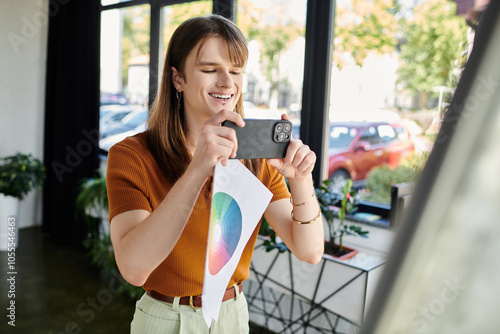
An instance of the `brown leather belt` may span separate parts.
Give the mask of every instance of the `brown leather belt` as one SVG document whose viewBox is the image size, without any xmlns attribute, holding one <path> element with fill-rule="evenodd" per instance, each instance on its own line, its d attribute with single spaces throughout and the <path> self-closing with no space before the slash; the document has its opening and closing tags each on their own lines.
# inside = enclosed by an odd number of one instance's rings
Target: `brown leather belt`
<svg viewBox="0 0 500 334">
<path fill-rule="evenodd" d="M 186 296 L 180 297 L 179 305 L 189 305 L 194 308 L 202 307 L 202 298 L 200 294 L 196 296 Z M 175 297 L 169 296 L 164 295 L 156 291 L 152 290 L 148 291 L 148 295 L 155 299 L 172 304 Z M 225 290 L 222 301 L 225 301 L 236 297 L 236 290 L 233 286 Z M 242 283 L 238 283 L 237 286 L 240 294 L 242 291 Z"/>
</svg>

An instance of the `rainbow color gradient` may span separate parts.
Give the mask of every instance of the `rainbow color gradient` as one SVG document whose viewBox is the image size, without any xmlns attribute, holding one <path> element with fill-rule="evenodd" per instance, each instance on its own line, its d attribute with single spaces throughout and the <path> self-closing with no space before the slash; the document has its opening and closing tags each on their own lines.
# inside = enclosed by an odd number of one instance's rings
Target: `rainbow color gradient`
<svg viewBox="0 0 500 334">
<path fill-rule="evenodd" d="M 235 251 L 240 239 L 242 230 L 242 216 L 240 208 L 235 199 L 228 194 L 223 192 L 217 192 L 212 196 L 210 226 L 209 230 L 208 257 L 208 265 L 210 274 L 215 275 L 224 267 L 231 258 Z"/>
</svg>

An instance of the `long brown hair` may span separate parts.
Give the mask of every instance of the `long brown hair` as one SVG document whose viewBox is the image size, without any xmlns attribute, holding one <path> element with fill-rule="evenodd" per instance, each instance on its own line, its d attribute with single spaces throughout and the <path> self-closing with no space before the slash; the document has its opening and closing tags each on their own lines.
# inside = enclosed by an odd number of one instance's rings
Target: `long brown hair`
<svg viewBox="0 0 500 334">
<path fill-rule="evenodd" d="M 218 15 L 211 15 L 207 17 L 198 17 L 187 20 L 178 27 L 171 37 L 165 59 L 161 83 L 156 98 L 151 107 L 147 133 L 148 147 L 169 182 L 173 184 L 180 178 L 185 171 L 192 158 L 187 146 L 187 131 L 182 102 L 172 81 L 172 66 L 180 73 L 183 74 L 186 59 L 191 50 L 201 41 L 198 52 L 209 37 L 221 37 L 226 43 L 231 61 L 243 67 L 246 63 L 248 56 L 248 51 L 245 39 L 243 35 L 233 22 Z M 257 160 L 244 160 L 242 161 L 255 175 L 258 171 L 261 162 Z M 244 117 L 242 96 L 240 96 L 234 111 Z"/>
</svg>

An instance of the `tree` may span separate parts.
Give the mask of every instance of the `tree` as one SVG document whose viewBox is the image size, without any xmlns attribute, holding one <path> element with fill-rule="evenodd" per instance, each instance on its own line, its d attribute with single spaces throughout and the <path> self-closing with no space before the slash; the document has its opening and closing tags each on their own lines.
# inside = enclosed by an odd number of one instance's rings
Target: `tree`
<svg viewBox="0 0 500 334">
<path fill-rule="evenodd" d="M 178 26 L 185 21 L 193 17 L 201 16 L 205 16 L 211 14 L 212 10 L 212 1 L 205 0 L 203 1 L 198 1 L 194 3 L 185 3 L 169 6 L 165 8 L 163 18 L 163 40 L 165 51 L 169 41 L 173 33 Z"/>
<path fill-rule="evenodd" d="M 126 87 L 128 79 L 129 60 L 132 58 L 140 56 L 149 55 L 150 39 L 150 5 L 141 5 L 128 8 L 122 10 L 123 20 L 122 53 L 122 76 L 123 86 Z M 201 16 L 210 14 L 212 9 L 212 1 L 205 0 L 194 3 L 177 4 L 165 7 L 163 11 L 163 40 L 165 51 L 171 36 L 176 28 L 183 22 L 188 19 L 195 16 Z"/>
<path fill-rule="evenodd" d="M 334 31 L 334 60 L 340 69 L 346 64 L 345 60 L 344 53 L 348 53 L 354 60 L 357 65 L 362 66 L 363 62 L 367 55 L 371 53 L 378 55 L 394 52 L 397 41 L 395 37 L 397 26 L 397 16 L 395 15 L 399 10 L 399 6 L 397 0 L 380 0 L 362 1 L 353 0 L 339 2 L 336 9 L 336 15 Z"/>
<path fill-rule="evenodd" d="M 122 10 L 123 20 L 122 54 L 122 79 L 123 87 L 127 87 L 128 77 L 129 62 L 131 58 L 145 55 L 149 55 L 150 31 L 150 6 L 146 5 L 136 6 Z"/>
<path fill-rule="evenodd" d="M 283 0 L 270 0 L 264 3 L 260 3 L 259 6 L 248 0 L 240 0 L 238 11 L 238 26 L 245 36 L 248 41 L 256 40 L 259 43 L 262 67 L 266 79 L 271 83 L 271 99 L 277 101 L 277 89 L 281 79 L 279 72 L 279 63 L 282 53 L 287 50 L 294 41 L 305 33 L 305 27 L 290 16 L 286 12 L 290 4 Z"/>
<path fill-rule="evenodd" d="M 401 56 L 402 63 L 398 72 L 399 80 L 403 87 L 414 94 L 422 91 L 422 105 L 425 109 L 427 102 L 427 95 L 435 86 L 447 86 L 451 88 L 452 71 L 462 56 L 467 42 L 467 29 L 463 18 L 456 16 L 456 4 L 447 0 L 426 0 L 414 7 L 412 20 L 402 21 L 402 29 L 407 42 L 401 46 Z"/>
</svg>

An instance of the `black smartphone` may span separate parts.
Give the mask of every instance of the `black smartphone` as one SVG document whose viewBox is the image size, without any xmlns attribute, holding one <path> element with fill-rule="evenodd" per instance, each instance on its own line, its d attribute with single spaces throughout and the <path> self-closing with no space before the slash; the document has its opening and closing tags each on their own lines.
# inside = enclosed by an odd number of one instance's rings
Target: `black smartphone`
<svg viewBox="0 0 500 334">
<path fill-rule="evenodd" d="M 266 119 L 244 119 L 245 123 L 245 127 L 238 127 L 235 123 L 228 121 L 223 122 L 222 125 L 233 128 L 236 132 L 238 147 L 236 159 L 245 159 L 284 158 L 292 135 L 292 126 L 291 122 L 286 120 Z"/>
</svg>

